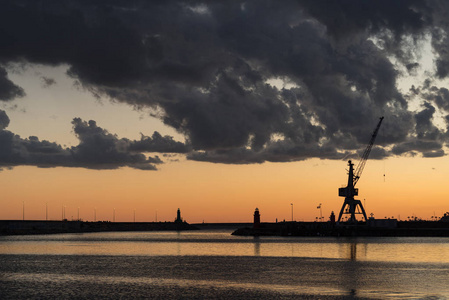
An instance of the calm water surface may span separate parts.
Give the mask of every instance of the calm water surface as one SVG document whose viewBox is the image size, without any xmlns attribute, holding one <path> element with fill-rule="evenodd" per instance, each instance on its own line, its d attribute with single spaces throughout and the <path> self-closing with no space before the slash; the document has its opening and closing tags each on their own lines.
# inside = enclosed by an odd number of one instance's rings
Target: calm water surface
<svg viewBox="0 0 449 300">
<path fill-rule="evenodd" d="M 237 237 L 230 235 L 231 231 L 209 231 L 181 232 L 134 232 L 15 236 L 0 237 L 0 299 L 98 299 L 111 298 L 132 299 L 137 298 L 168 299 L 295 299 L 299 298 L 322 299 L 358 298 L 375 299 L 449 299 L 449 238 L 351 238 Z"/>
</svg>

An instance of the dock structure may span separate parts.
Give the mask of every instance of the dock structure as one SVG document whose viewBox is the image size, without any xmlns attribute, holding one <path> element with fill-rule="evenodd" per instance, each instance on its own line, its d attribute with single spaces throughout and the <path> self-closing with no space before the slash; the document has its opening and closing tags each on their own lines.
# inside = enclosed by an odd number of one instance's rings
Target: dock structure
<svg viewBox="0 0 449 300">
<path fill-rule="evenodd" d="M 232 235 L 247 236 L 297 236 L 320 237 L 449 237 L 449 223 L 437 221 L 399 221 L 395 219 L 380 219 L 378 220 L 372 220 L 368 222 L 360 222 L 357 224 L 346 223 L 318 222 L 293 222 L 287 221 L 275 223 L 260 223 L 260 228 L 242 227 L 233 232 Z"/>
</svg>

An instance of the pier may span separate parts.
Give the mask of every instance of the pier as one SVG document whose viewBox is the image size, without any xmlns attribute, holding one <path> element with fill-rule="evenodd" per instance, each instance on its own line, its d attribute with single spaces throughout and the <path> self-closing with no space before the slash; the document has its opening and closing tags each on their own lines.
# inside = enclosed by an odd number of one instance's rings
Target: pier
<svg viewBox="0 0 449 300">
<path fill-rule="evenodd" d="M 100 221 L 96 222 L 76 221 L 70 221 L 66 220 L 60 221 L 21 220 L 20 220 L 0 220 L 0 235 L 13 235 L 36 234 L 74 233 L 120 231 L 171 231 L 192 230 L 196 230 L 197 228 L 185 222 L 118 222 Z"/>
<path fill-rule="evenodd" d="M 258 228 L 252 227 L 243 227 L 238 229 L 232 233 L 233 235 L 248 236 L 322 236 L 345 237 L 355 236 L 374 237 L 449 237 L 449 222 L 433 221 L 397 221 L 396 219 L 376 220 L 384 222 L 360 222 L 355 224 L 347 223 L 342 223 L 338 224 L 330 222 L 290 222 L 268 223 L 260 223 Z"/>
</svg>

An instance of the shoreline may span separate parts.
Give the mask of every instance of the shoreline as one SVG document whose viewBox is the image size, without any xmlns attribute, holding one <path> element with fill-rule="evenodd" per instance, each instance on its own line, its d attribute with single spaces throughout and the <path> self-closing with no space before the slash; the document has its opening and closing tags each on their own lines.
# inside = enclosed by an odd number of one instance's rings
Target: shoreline
<svg viewBox="0 0 449 300">
<path fill-rule="evenodd" d="M 310 236 L 353 237 L 427 237 L 449 237 L 449 222 L 433 221 L 400 221 L 387 219 L 383 224 L 376 224 L 361 222 L 354 224 L 343 223 L 339 224 L 331 222 L 291 222 L 269 223 L 261 223 L 256 227 L 242 227 L 233 232 L 232 235 L 243 236 Z"/>
<path fill-rule="evenodd" d="M 314 236 L 348 237 L 352 236 L 369 237 L 449 237 L 449 222 L 435 221 L 400 221 L 387 219 L 383 225 L 360 222 L 356 224 L 324 222 L 295 222 L 261 223 L 255 228 L 253 223 L 200 223 L 190 224 L 184 221 L 166 222 L 121 222 L 99 221 L 94 222 L 86 221 L 60 221 L 54 220 L 50 221 L 34 220 L 0 220 L 0 236 L 13 235 L 28 235 L 74 233 L 104 232 L 170 231 L 205 230 L 218 230 L 222 229 L 233 230 L 232 235 L 241 236 Z"/>
<path fill-rule="evenodd" d="M 0 236 L 5 235 L 25 235 L 48 234 L 71 233 L 103 232 L 124 231 L 173 231 L 198 230 L 198 228 L 185 222 L 181 222 L 177 221 L 173 222 L 121 222 L 99 221 L 94 222 L 80 221 L 70 221 L 66 220 L 60 221 L 21 220 L 20 220 L 0 220 Z"/>
</svg>

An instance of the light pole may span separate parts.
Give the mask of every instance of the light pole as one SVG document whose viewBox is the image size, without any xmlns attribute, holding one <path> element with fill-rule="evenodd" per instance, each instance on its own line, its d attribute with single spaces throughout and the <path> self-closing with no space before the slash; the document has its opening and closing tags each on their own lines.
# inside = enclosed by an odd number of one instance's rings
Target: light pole
<svg viewBox="0 0 449 300">
<path fill-rule="evenodd" d="M 322 222 L 322 211 L 321 204 L 322 206 L 321 202 L 318 207 L 316 208 L 320 210 L 320 222 Z"/>
<path fill-rule="evenodd" d="M 48 221 L 48 202 L 46 202 L 46 221 Z"/>
<path fill-rule="evenodd" d="M 113 210 L 113 222 L 115 222 L 115 207 Z"/>
<path fill-rule="evenodd" d="M 293 216 L 293 203 L 291 203 L 291 215 L 292 223 L 294 219 Z"/>
</svg>

